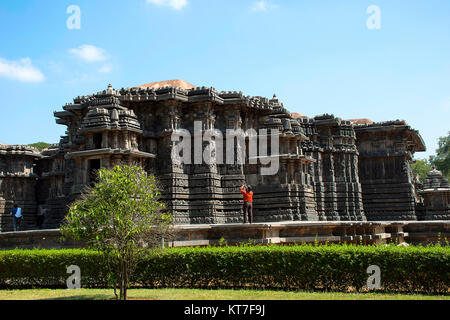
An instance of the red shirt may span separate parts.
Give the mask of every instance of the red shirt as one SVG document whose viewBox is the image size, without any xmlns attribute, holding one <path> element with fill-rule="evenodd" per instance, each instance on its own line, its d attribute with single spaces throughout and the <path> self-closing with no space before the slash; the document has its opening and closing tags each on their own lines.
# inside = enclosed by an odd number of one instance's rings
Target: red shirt
<svg viewBox="0 0 450 320">
<path fill-rule="evenodd" d="M 253 191 L 247 192 L 242 188 L 240 190 L 243 195 L 244 199 L 244 202 L 252 203 L 253 201 Z"/>
</svg>

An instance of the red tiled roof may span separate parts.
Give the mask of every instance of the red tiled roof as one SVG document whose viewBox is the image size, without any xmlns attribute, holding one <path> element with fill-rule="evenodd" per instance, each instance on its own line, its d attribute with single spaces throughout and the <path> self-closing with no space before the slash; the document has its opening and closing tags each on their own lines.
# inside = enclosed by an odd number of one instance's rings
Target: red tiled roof
<svg viewBox="0 0 450 320">
<path fill-rule="evenodd" d="M 183 80 L 175 79 L 177 80 L 170 80 L 157 82 L 149 83 L 139 86 L 139 88 L 149 88 L 158 89 L 164 87 L 175 87 L 180 88 L 185 90 L 195 88 L 195 86 Z"/>
<path fill-rule="evenodd" d="M 295 113 L 291 113 L 292 117 L 297 118 L 306 118 L 308 117 L 302 114 L 298 113 L 293 112 Z"/>
<path fill-rule="evenodd" d="M 357 125 L 368 124 L 373 124 L 374 122 L 372 120 L 364 118 L 365 119 L 351 119 L 347 121 L 353 122 L 352 123 Z"/>
</svg>

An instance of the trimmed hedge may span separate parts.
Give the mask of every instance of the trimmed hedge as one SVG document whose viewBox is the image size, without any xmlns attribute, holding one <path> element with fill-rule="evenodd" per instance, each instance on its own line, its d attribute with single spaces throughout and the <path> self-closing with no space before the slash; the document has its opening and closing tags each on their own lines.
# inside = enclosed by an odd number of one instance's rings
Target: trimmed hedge
<svg viewBox="0 0 450 320">
<path fill-rule="evenodd" d="M 178 288 L 242 288 L 300 290 L 323 290 L 346 291 L 350 288 L 359 291 L 364 291 L 369 275 L 365 272 L 370 265 L 378 265 L 381 270 L 381 283 L 383 291 L 396 292 L 414 292 L 448 294 L 450 285 L 450 249 L 446 247 L 421 247 L 369 246 L 336 245 L 326 246 L 300 245 L 295 246 L 218 247 L 198 248 L 174 248 L 147 253 L 139 258 L 139 264 L 132 279 L 133 285 L 149 288 L 171 287 Z M 106 267 L 102 253 L 88 250 L 35 250 L 27 251 L 15 250 L 0 252 L 0 287 L 5 288 L 32 287 L 65 287 L 67 277 L 66 270 L 69 265 L 78 265 L 81 269 L 82 287 L 106 287 Z"/>
<path fill-rule="evenodd" d="M 20 250 L 0 251 L 0 288 L 6 289 L 19 288 L 56 288 L 61 287 L 66 288 L 66 281 L 70 274 L 67 274 L 67 268 L 71 265 L 76 265 L 80 267 L 83 287 L 107 287 L 106 274 L 107 267 L 104 262 L 102 253 L 94 251 L 77 249 L 71 249 L 69 250 Z"/>
</svg>

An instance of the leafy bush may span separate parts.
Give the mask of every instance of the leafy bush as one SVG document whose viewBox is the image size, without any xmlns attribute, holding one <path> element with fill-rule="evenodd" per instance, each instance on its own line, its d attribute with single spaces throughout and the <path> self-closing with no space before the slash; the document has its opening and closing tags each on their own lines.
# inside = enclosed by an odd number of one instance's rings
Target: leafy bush
<svg viewBox="0 0 450 320">
<path fill-rule="evenodd" d="M 135 281 L 147 287 L 233 288 L 279 289 L 288 290 L 322 290 L 345 291 L 351 288 L 360 291 L 364 290 L 369 276 L 366 271 L 370 265 L 378 265 L 381 270 L 381 278 L 382 290 L 389 291 L 438 293 L 448 293 L 450 285 L 450 250 L 445 247 L 401 247 L 389 246 L 385 247 L 365 246 L 308 246 L 291 246 L 204 248 L 178 248 L 166 250 L 157 254 L 143 257 L 136 274 Z"/>
<path fill-rule="evenodd" d="M 378 265 L 381 270 L 382 291 L 397 292 L 415 292 L 448 294 L 450 283 L 450 251 L 448 247 L 413 247 L 333 245 L 329 246 L 304 246 L 213 247 L 203 248 L 173 248 L 148 253 L 140 257 L 136 272 L 131 280 L 134 285 L 150 288 L 172 287 L 177 288 L 243 288 L 297 290 L 322 290 L 345 291 L 350 289 L 364 291 L 369 275 L 365 272 L 370 265 Z M 67 278 L 66 268 L 73 264 L 81 267 L 82 287 L 97 287 L 106 285 L 105 275 L 107 268 L 102 257 L 102 253 L 84 250 L 38 251 L 14 251 L 0 252 L 0 286 L 8 288 L 25 286 L 46 287 L 64 286 Z"/>
<path fill-rule="evenodd" d="M 107 267 L 100 252 L 86 250 L 74 249 L 72 250 L 22 250 L 0 251 L 0 288 L 6 289 L 15 288 L 62 288 L 66 287 L 66 281 L 70 274 L 67 274 L 67 268 L 71 265 L 76 265 L 80 267 L 81 271 L 82 283 L 84 287 L 102 287 L 106 286 L 106 275 Z"/>
</svg>

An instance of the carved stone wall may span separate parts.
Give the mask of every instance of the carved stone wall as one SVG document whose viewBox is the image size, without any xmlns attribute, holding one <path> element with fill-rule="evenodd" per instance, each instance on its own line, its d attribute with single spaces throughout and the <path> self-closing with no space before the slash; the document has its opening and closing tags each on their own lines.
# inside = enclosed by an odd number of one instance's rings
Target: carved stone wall
<svg viewBox="0 0 450 320">
<path fill-rule="evenodd" d="M 434 169 L 428 173 L 426 178 L 423 183 L 423 189 L 419 191 L 420 196 L 423 197 L 423 203 L 419 206 L 418 215 L 420 220 L 450 220 L 450 183 L 443 177 L 442 172 Z"/>
<path fill-rule="evenodd" d="M 376 123 L 368 125 L 360 125 L 355 127 L 359 154 L 359 165 L 360 177 L 363 193 L 364 210 L 368 220 L 376 221 L 397 220 L 417 220 L 416 207 L 416 197 L 411 167 L 414 151 L 425 151 L 424 144 L 417 132 L 413 130 L 403 121 L 391 121 L 382 123 Z"/>
<path fill-rule="evenodd" d="M 12 218 L 10 215 L 11 210 L 15 204 L 22 208 L 23 220 L 21 227 L 22 230 L 27 230 L 35 228 L 36 224 L 37 202 L 35 190 L 36 182 L 38 176 L 35 172 L 35 163 L 41 156 L 35 148 L 23 146 L 0 145 L 0 231 L 11 231 L 13 228 Z"/>
<path fill-rule="evenodd" d="M 360 125 L 327 114 L 313 118 L 294 117 L 275 96 L 271 99 L 246 96 L 239 92 L 217 91 L 213 88 L 141 87 L 116 90 L 109 86 L 106 90 L 91 95 L 78 97 L 54 114 L 57 123 L 67 127 L 66 134 L 59 143 L 38 154 L 36 150 L 8 151 L 0 152 L 0 212 L 7 212 L 13 201 L 19 201 L 31 215 L 35 215 L 36 207 L 43 206 L 47 211 L 44 228 L 57 228 L 67 212 L 67 206 L 78 197 L 85 187 L 94 183 L 96 170 L 120 164 L 136 164 L 159 177 L 163 190 L 163 199 L 174 216 L 176 224 L 206 224 L 239 223 L 243 221 L 242 198 L 238 188 L 245 182 L 253 186 L 255 222 L 304 221 L 417 220 L 416 203 L 418 199 L 411 176 L 410 162 L 414 152 L 423 150 L 424 146 L 419 134 L 401 121 Z M 221 144 L 217 133 L 226 134 L 227 130 L 246 133 L 244 138 L 236 137 L 233 150 L 229 150 L 225 139 Z M 190 142 L 190 152 L 181 154 L 176 142 L 172 141 L 173 134 L 190 133 L 185 142 Z M 262 175 L 261 171 L 267 168 L 263 161 L 269 157 L 279 160 L 279 169 L 274 174 Z M 253 142 L 265 140 L 268 147 L 268 154 L 252 154 Z M 272 149 L 272 134 L 277 132 L 279 140 L 278 150 Z M 195 155 L 198 150 L 207 155 L 208 161 L 198 160 Z M 18 177 L 8 172 L 20 172 Z M 232 164 L 225 161 L 231 156 Z"/>
<path fill-rule="evenodd" d="M 359 182 L 358 163 L 358 151 L 356 147 L 356 135 L 352 124 L 348 121 L 344 121 L 331 115 L 325 115 L 309 119 L 305 118 L 301 119 L 301 124 L 305 131 L 309 139 L 303 143 L 303 147 L 306 153 L 311 155 L 315 160 L 315 164 L 311 166 L 311 172 L 314 173 L 313 182 L 315 191 L 316 203 L 319 219 L 325 221 L 362 221 L 366 220 L 362 203 L 362 193 L 361 186 Z"/>
</svg>

